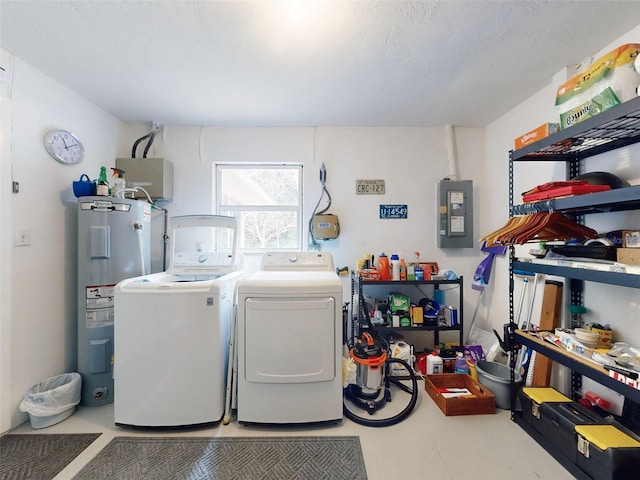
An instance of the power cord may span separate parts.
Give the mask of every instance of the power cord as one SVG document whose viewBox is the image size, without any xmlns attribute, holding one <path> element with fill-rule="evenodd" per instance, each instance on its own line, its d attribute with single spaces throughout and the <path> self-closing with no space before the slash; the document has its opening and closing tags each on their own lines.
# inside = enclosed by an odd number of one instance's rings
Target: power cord
<svg viewBox="0 0 640 480">
<path fill-rule="evenodd" d="M 139 144 L 143 142 L 145 139 L 149 139 L 145 147 L 142 158 L 146 158 L 149 150 L 155 139 L 156 134 L 159 128 L 158 122 L 152 122 L 152 131 L 145 135 L 137 139 L 134 143 L 132 149 L 131 157 L 136 159 L 136 154 Z"/>
<path fill-rule="evenodd" d="M 322 188 L 322 192 L 320 197 L 309 220 L 308 231 L 309 235 L 311 238 L 311 243 L 310 245 L 316 248 L 320 246 L 319 245 L 314 237 L 312 228 L 313 222 L 313 217 L 316 215 L 322 214 L 328 211 L 331 206 L 332 201 L 331 196 L 326 187 L 326 168 L 323 162 L 319 173 L 319 177 Z M 318 209 L 323 197 L 326 193 L 327 199 L 327 206 L 322 210 L 318 212 Z"/>
</svg>

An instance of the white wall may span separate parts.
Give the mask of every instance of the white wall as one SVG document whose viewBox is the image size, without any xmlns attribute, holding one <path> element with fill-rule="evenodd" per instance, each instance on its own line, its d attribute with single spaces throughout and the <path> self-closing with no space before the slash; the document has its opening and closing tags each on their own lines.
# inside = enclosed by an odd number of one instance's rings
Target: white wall
<svg viewBox="0 0 640 480">
<path fill-rule="evenodd" d="M 2 51 L 3 67 L 10 66 L 11 88 L 3 88 L 2 147 L 2 260 L 1 358 L 2 362 L 0 424 L 2 432 L 26 420 L 26 415 L 19 412 L 17 407 L 27 389 L 38 380 L 76 369 L 76 200 L 71 190 L 72 182 L 85 173 L 96 179 L 101 165 L 113 166 L 121 125 L 119 121 L 17 58 Z M 72 131 L 83 141 L 86 151 L 86 161 L 76 166 L 62 165 L 49 157 L 42 144 L 43 134 L 54 127 Z M 27 228 L 30 232 L 32 245 L 16 247 L 11 243 L 14 228 Z M 20 183 L 20 192 L 12 195 L 10 179 Z"/>
</svg>

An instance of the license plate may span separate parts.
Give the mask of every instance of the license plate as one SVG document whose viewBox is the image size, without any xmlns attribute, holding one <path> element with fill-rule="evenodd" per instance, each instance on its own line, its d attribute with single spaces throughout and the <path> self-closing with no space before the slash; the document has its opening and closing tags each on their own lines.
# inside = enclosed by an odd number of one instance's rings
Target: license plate
<svg viewBox="0 0 640 480">
<path fill-rule="evenodd" d="M 406 219 L 407 215 L 408 209 L 406 204 L 394 205 L 384 204 L 379 206 L 379 219 Z"/>
</svg>

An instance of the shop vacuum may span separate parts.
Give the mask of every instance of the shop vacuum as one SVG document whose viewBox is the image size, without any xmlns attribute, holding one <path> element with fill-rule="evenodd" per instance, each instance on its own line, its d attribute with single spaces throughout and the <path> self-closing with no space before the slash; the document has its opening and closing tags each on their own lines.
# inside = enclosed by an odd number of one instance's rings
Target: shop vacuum
<svg viewBox="0 0 640 480">
<path fill-rule="evenodd" d="M 391 357 L 388 342 L 376 333 L 365 308 L 365 316 L 368 326 L 353 343 L 349 350 L 349 357 L 354 362 L 356 371 L 354 383 L 348 384 L 344 390 L 344 415 L 351 420 L 362 425 L 376 427 L 382 427 L 394 425 L 406 419 L 416 405 L 418 394 L 417 377 L 412 367 L 402 359 Z M 388 403 L 392 401 L 392 385 L 408 394 L 408 402 L 404 407 L 394 407 L 394 414 L 387 416 L 379 412 Z M 400 377 L 391 374 L 391 367 L 394 363 L 399 364 L 406 369 L 411 386 L 402 382 Z M 352 407 L 366 411 L 367 415 L 358 415 Z"/>
</svg>

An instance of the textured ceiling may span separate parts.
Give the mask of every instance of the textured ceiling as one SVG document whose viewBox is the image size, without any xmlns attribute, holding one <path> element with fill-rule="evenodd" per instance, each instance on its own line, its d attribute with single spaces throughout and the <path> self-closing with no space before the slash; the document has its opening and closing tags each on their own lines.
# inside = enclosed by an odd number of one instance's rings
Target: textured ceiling
<svg viewBox="0 0 640 480">
<path fill-rule="evenodd" d="M 195 1 L 0 1 L 0 46 L 127 123 L 158 122 L 165 125 L 264 126 L 485 126 L 549 83 L 552 76 L 566 66 L 577 64 L 640 24 L 640 8 L 637 1 L 451 1 Z"/>
</svg>

